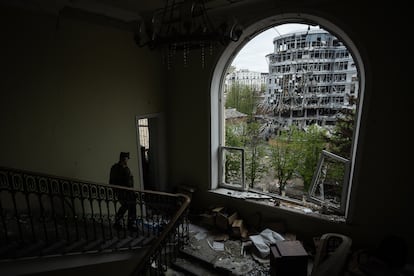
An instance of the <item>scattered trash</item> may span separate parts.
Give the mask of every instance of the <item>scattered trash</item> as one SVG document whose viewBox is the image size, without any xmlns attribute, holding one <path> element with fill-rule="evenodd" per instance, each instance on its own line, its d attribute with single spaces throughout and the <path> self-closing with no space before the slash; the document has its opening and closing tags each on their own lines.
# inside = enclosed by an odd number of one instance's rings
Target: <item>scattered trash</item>
<svg viewBox="0 0 414 276">
<path fill-rule="evenodd" d="M 213 241 L 211 244 L 209 240 L 207 240 L 208 245 L 214 250 L 217 251 L 224 251 L 224 243 L 220 242 Z"/>
<path fill-rule="evenodd" d="M 165 226 L 166 224 L 167 226 L 168 221 L 156 220 L 138 219 L 137 218 L 136 223 L 137 226 L 140 230 L 145 231 L 149 231 L 158 232 L 162 231 Z"/>
<path fill-rule="evenodd" d="M 248 247 L 252 245 L 252 242 L 250 241 L 245 241 L 247 242 L 242 242 L 241 244 L 241 248 L 240 255 L 244 257 L 246 253 L 245 248 L 246 247 Z"/>
<path fill-rule="evenodd" d="M 229 239 L 229 235 L 227 234 L 222 233 L 220 234 L 214 235 L 214 241 L 223 241 L 223 242 L 228 240 Z"/>
<path fill-rule="evenodd" d="M 253 270 L 254 266 L 254 261 L 250 259 L 244 260 L 240 260 L 236 261 L 232 258 L 219 258 L 215 264 L 215 267 L 225 268 L 226 270 L 231 271 L 231 275 L 248 275 L 246 274 Z"/>
<path fill-rule="evenodd" d="M 253 243 L 259 252 L 262 258 L 266 258 L 270 253 L 270 247 L 268 247 L 272 244 L 275 244 L 277 240 L 285 240 L 283 236 L 282 236 L 278 233 L 267 228 L 267 229 L 263 230 L 259 235 L 253 235 L 248 238 L 253 242 Z"/>
<path fill-rule="evenodd" d="M 207 233 L 205 232 L 199 232 L 193 237 L 198 240 L 198 241 L 206 238 L 207 237 Z"/>
<path fill-rule="evenodd" d="M 189 232 L 208 232 L 208 230 L 200 226 L 190 223 L 189 226 Z"/>
<path fill-rule="evenodd" d="M 240 238 L 247 238 L 248 232 L 244 225 L 244 223 L 242 219 L 236 219 L 232 224 L 232 232 L 235 237 Z"/>
<path fill-rule="evenodd" d="M 258 261 L 250 254 L 250 250 L 255 248 L 251 240 L 233 239 L 232 229 L 229 229 L 229 233 L 217 232 L 217 228 L 205 232 L 203 227 L 194 226 L 190 223 L 189 227 L 190 233 L 190 243 L 183 248 L 184 253 L 209 263 L 221 271 L 228 271 L 226 275 L 263 276 L 269 275 L 270 266 L 269 265 L 269 259 L 265 263 L 262 258 Z M 199 233 L 205 233 L 206 235 L 205 241 L 196 239 L 205 236 Z"/>
</svg>

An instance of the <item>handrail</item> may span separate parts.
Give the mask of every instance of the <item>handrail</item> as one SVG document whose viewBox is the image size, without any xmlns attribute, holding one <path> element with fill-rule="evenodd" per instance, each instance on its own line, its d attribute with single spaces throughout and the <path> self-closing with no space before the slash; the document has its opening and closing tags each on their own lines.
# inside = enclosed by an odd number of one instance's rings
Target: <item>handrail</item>
<svg viewBox="0 0 414 276">
<path fill-rule="evenodd" d="M 187 195 L 156 191 L 143 190 L 93 182 L 72 178 L 33 172 L 0 166 L 0 227 L 0 249 L 18 245 L 17 251 L 22 251 L 22 246 L 38 245 L 42 242 L 40 252 L 29 256 L 43 256 L 52 249 L 54 254 L 64 255 L 70 247 L 73 253 L 73 244 L 85 242 L 88 249 L 76 250 L 81 254 L 94 247 L 96 252 L 121 249 L 119 244 L 130 249 L 145 246 L 144 258 L 137 261 L 138 265 L 133 273 L 138 274 L 149 269 L 147 265 L 155 261 L 159 263 L 168 256 L 155 256 L 162 250 L 170 252 L 177 251 L 177 244 L 181 245 L 188 237 L 188 225 L 186 219 L 186 211 L 191 200 Z M 120 203 L 118 196 L 118 191 L 132 191 L 135 195 L 134 202 L 137 212 L 136 230 L 124 229 L 115 231 L 113 227 L 114 217 Z M 173 247 L 168 250 L 161 248 L 168 245 L 165 241 L 180 232 L 180 228 L 182 236 L 173 240 Z M 56 246 L 65 246 L 65 249 L 56 250 Z M 134 246 L 126 245 L 131 239 Z M 118 243 L 116 247 L 111 247 L 114 243 Z"/>
<path fill-rule="evenodd" d="M 148 268 L 148 262 L 161 246 L 162 242 L 167 238 L 167 235 L 171 233 L 172 229 L 176 227 L 176 223 L 177 224 L 179 219 L 184 213 L 187 209 L 190 203 L 190 197 L 184 194 L 176 194 L 177 196 L 181 196 L 185 198 L 185 200 L 182 204 L 180 208 L 176 213 L 174 217 L 171 220 L 166 227 L 162 232 L 159 237 L 154 243 L 152 247 L 147 251 L 145 255 L 140 261 L 133 273 L 133 275 L 139 275 L 138 273 L 142 272 L 147 266 Z"/>
</svg>

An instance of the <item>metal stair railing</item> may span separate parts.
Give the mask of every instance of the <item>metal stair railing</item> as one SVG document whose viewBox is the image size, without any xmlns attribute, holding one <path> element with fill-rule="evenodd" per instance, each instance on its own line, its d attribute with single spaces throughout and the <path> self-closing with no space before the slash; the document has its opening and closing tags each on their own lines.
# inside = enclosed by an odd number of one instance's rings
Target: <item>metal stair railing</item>
<svg viewBox="0 0 414 276">
<path fill-rule="evenodd" d="M 163 275 L 166 270 L 176 259 L 179 253 L 179 250 L 183 248 L 185 244 L 187 244 L 189 240 L 189 235 L 188 206 L 190 202 L 190 198 L 187 195 L 177 194 L 177 196 L 181 196 L 185 198 L 184 202 L 179 206 L 179 210 L 174 214 L 169 224 L 163 230 L 159 237 L 152 246 L 146 253 L 144 257 L 140 259 L 137 266 L 132 275 Z"/>
<path fill-rule="evenodd" d="M 73 254 L 81 254 L 118 251 L 123 250 L 146 250 L 144 259 L 137 260 L 138 267 L 135 271 L 136 275 L 153 274 L 161 274 L 161 270 L 165 270 L 170 261 L 175 259 L 178 250 L 188 239 L 188 223 L 186 215 L 190 200 L 188 196 L 180 194 L 174 194 L 152 191 L 141 191 L 134 189 L 33 172 L 4 167 L 0 167 L 0 262 L 17 260 L 27 258 L 37 258 Z M 121 227 L 114 227 L 115 215 L 121 204 L 118 198 L 118 192 L 122 190 L 132 192 L 135 196 L 135 203 L 137 211 L 137 218 L 133 229 L 127 227 L 126 216 L 121 221 Z"/>
</svg>

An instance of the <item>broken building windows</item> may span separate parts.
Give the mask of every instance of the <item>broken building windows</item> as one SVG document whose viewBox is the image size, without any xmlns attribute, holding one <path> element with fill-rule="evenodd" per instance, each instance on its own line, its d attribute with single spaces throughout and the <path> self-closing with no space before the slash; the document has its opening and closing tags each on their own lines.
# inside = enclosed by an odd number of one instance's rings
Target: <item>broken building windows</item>
<svg viewBox="0 0 414 276">
<path fill-rule="evenodd" d="M 343 220 L 346 216 L 353 171 L 353 162 L 356 148 L 359 108 L 362 98 L 361 83 L 360 60 L 355 60 L 347 40 L 336 36 L 318 26 L 310 29 L 306 24 L 304 30 L 282 34 L 273 32 L 274 51 L 266 55 L 268 62 L 268 72 L 260 90 L 239 86 L 243 91 L 232 91 L 227 85 L 227 91 L 222 91 L 217 98 L 218 110 L 234 109 L 244 115 L 242 120 L 230 119 L 223 115 L 219 120 L 218 146 L 220 154 L 218 162 L 212 164 L 217 166 L 218 187 L 222 187 L 268 195 L 272 198 L 266 204 L 283 205 L 308 213 L 336 215 Z M 238 99 L 230 103 L 227 99 Z M 246 89 L 252 96 L 246 96 Z M 316 177 L 324 173 L 325 177 Z"/>
</svg>

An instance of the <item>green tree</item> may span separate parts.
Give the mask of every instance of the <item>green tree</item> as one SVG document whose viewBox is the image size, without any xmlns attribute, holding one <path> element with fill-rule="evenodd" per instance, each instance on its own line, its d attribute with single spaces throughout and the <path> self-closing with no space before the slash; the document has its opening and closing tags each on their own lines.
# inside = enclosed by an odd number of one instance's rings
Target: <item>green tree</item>
<svg viewBox="0 0 414 276">
<path fill-rule="evenodd" d="M 260 131 L 261 125 L 256 122 L 251 122 L 246 125 L 246 135 L 244 135 L 244 143 L 246 151 L 246 177 L 250 187 L 254 187 L 254 185 L 261 177 L 268 170 L 263 162 L 263 158 L 265 154 L 263 143 L 263 140 L 260 135 Z"/>
<path fill-rule="evenodd" d="M 349 96 L 349 103 L 348 107 L 342 109 L 337 117 L 337 121 L 331 136 L 328 141 L 329 141 L 330 146 L 329 150 L 334 153 L 342 157 L 349 159 L 351 155 L 351 150 L 353 134 L 354 125 L 355 117 L 355 106 L 356 98 L 353 96 Z"/>
<path fill-rule="evenodd" d="M 263 83 L 261 85 L 260 92 L 263 93 L 266 91 L 267 85 Z"/>
<path fill-rule="evenodd" d="M 294 139 L 297 139 L 301 153 L 301 157 L 299 165 L 297 171 L 302 178 L 304 182 L 304 190 L 308 191 L 311 184 L 312 179 L 316 169 L 320 155 L 322 151 L 326 146 L 326 130 L 322 128 L 315 124 L 309 126 L 306 131 L 297 132 L 297 137 Z"/>
<path fill-rule="evenodd" d="M 234 108 L 238 111 L 246 114 L 251 115 L 255 112 L 257 104 L 257 99 L 255 96 L 253 90 L 249 86 L 241 84 L 237 82 L 232 85 L 227 93 L 225 107 L 228 108 Z"/>
<path fill-rule="evenodd" d="M 245 128 L 243 123 L 240 123 L 236 124 L 226 124 L 225 129 L 225 135 L 226 146 L 235 147 L 242 147 L 243 145 L 243 138 L 242 140 L 244 130 L 243 129 Z"/>
<path fill-rule="evenodd" d="M 240 179 L 241 169 L 241 165 L 240 167 L 241 162 L 240 157 L 236 152 L 229 151 L 226 155 L 224 166 L 225 168 L 225 182 L 228 183 L 234 182 Z M 243 147 L 242 135 L 243 129 L 243 124 L 226 124 L 225 130 L 226 140 L 226 146 L 233 147 Z"/>
<path fill-rule="evenodd" d="M 288 181 L 293 177 L 296 172 L 298 168 L 301 157 L 300 147 L 300 143 L 298 143 L 299 137 L 301 136 L 299 131 L 296 127 L 292 127 L 286 131 L 282 131 L 276 139 L 270 141 L 271 153 L 271 162 L 275 177 L 278 181 L 279 185 L 279 195 L 281 195 L 286 186 Z"/>
</svg>

